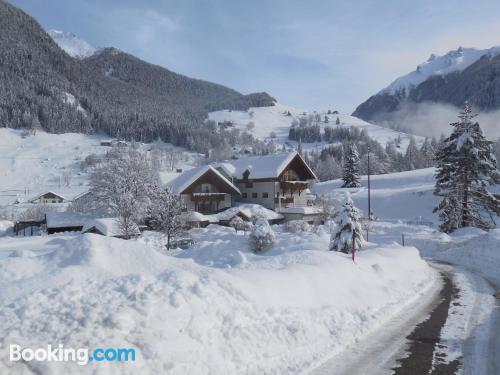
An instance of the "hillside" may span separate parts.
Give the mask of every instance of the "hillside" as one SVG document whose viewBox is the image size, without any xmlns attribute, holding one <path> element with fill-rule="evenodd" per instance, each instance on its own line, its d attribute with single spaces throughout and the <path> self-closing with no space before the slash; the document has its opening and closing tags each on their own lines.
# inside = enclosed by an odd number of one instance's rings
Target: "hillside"
<svg viewBox="0 0 500 375">
<path fill-rule="evenodd" d="M 226 87 L 212 83 L 189 78 L 148 63 L 115 49 L 109 49 L 83 60 L 73 58 L 62 50 L 32 17 L 7 2 L 0 0 L 0 51 L 2 55 L 0 62 L 0 126 L 36 128 L 42 128 L 53 133 L 74 132 L 94 133 L 104 132 L 110 135 L 145 140 L 161 139 L 182 145 L 190 134 L 196 134 L 206 116 L 208 110 L 227 108 L 245 109 L 253 105 L 273 105 L 273 99 L 265 93 L 246 96 Z"/>
<path fill-rule="evenodd" d="M 297 142 L 288 140 L 288 135 L 291 124 L 294 119 L 299 119 L 310 114 L 319 114 L 322 120 L 320 125 L 323 127 L 327 126 L 336 127 L 336 120 L 339 119 L 339 126 L 348 128 L 353 127 L 366 131 L 370 137 L 377 141 L 383 146 L 399 138 L 401 139 L 400 150 L 405 151 L 411 138 L 409 134 L 378 126 L 346 114 L 329 114 L 326 112 L 308 112 L 286 105 L 277 102 L 276 105 L 271 107 L 251 108 L 245 111 L 223 110 L 209 113 L 209 119 L 218 122 L 230 122 L 238 129 L 247 131 L 257 138 L 270 140 L 270 134 L 275 133 L 276 137 L 272 139 L 277 145 L 288 145 L 292 147 L 296 147 Z M 304 149 L 310 149 L 321 148 L 325 146 L 325 142 L 303 144 Z M 417 143 L 423 142 L 423 137 L 416 136 Z M 327 124 L 324 121 L 325 115 L 328 120 Z M 250 122 L 254 125 L 247 126 Z M 288 111 L 291 115 L 286 115 Z"/>
<path fill-rule="evenodd" d="M 500 109 L 500 47 L 495 47 L 485 50 L 478 50 L 471 48 L 461 48 L 449 52 L 443 56 L 431 55 L 429 60 L 419 65 L 416 70 L 404 76 L 397 78 L 393 83 L 358 106 L 353 115 L 368 121 L 380 121 L 397 122 L 397 117 L 392 115 L 403 107 L 416 107 L 421 103 L 430 102 L 434 103 L 449 104 L 459 107 L 466 101 L 470 102 L 474 107 L 481 111 L 488 111 Z"/>
</svg>

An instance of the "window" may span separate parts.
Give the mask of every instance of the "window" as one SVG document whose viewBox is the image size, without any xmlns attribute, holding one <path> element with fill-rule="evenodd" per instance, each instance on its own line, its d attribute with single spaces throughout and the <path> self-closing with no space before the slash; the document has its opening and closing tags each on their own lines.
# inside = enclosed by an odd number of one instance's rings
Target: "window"
<svg viewBox="0 0 500 375">
<path fill-rule="evenodd" d="M 268 198 L 268 192 L 263 192 L 262 194 L 262 198 Z"/>
<path fill-rule="evenodd" d="M 245 192 L 242 193 L 242 198 L 247 198 L 247 193 Z"/>
<path fill-rule="evenodd" d="M 258 198 L 258 194 L 255 192 L 253 193 L 252 194 L 252 198 Z"/>
<path fill-rule="evenodd" d="M 246 182 L 245 187 L 248 188 L 253 188 L 253 182 Z"/>
</svg>

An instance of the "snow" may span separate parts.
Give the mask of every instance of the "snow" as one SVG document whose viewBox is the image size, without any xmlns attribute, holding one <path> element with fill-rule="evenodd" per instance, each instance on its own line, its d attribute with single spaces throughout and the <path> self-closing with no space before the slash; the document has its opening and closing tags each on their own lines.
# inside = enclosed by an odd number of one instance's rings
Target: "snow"
<svg viewBox="0 0 500 375">
<path fill-rule="evenodd" d="M 47 227 L 50 228 L 73 227 L 83 226 L 84 222 L 92 218 L 92 215 L 79 213 L 75 212 L 48 212 L 46 215 Z"/>
<path fill-rule="evenodd" d="M 388 143 L 393 142 L 400 137 L 401 143 L 399 150 L 405 151 L 409 143 L 410 135 L 406 133 L 401 132 L 369 123 L 365 121 L 347 114 L 329 114 L 323 111 L 306 111 L 276 102 L 275 106 L 250 108 L 246 111 L 224 110 L 209 113 L 209 119 L 218 122 L 222 122 L 229 121 L 233 123 L 235 128 L 246 131 L 259 139 L 266 140 L 274 143 L 280 147 L 284 146 L 288 149 L 297 149 L 297 142 L 288 140 L 289 129 L 293 120 L 302 117 L 303 113 L 310 114 L 319 114 L 322 121 L 319 126 L 323 127 L 327 126 L 336 127 L 336 119 L 339 118 L 340 124 L 339 126 L 348 128 L 354 127 L 360 130 L 366 130 L 369 136 L 376 140 L 384 146 Z M 322 149 L 329 143 L 324 142 L 318 142 L 316 143 L 303 143 L 303 150 Z M 424 137 L 415 136 L 418 145 L 423 144 Z M 251 122 L 255 125 L 253 129 L 248 129 L 246 125 Z M 270 138 L 270 132 L 276 133 L 276 138 Z M 329 121 L 326 125 L 323 121 L 326 115 Z M 285 111 L 290 111 L 291 116 L 284 115 Z"/>
<path fill-rule="evenodd" d="M 15 201 L 26 202 L 39 195 L 50 191 L 63 196 L 69 201 L 89 190 L 88 179 L 88 173 L 81 168 L 81 163 L 88 155 L 94 154 L 101 158 L 111 148 L 100 145 L 101 141 L 108 141 L 109 137 L 101 135 L 89 135 L 72 133 L 58 134 L 51 134 L 38 130 L 35 135 L 23 137 L 23 131 L 4 128 L 0 128 L 0 209 L 8 206 L 13 210 L 26 208 L 27 204 L 13 205 Z M 182 153 L 183 158 L 175 166 L 186 170 L 194 154 L 186 152 L 182 149 L 163 142 L 153 144 L 161 149 L 172 149 Z M 180 174 L 162 169 L 161 173 L 164 182 L 176 177 Z M 138 144 L 141 150 L 147 151 L 152 148 L 152 144 Z M 70 186 L 65 186 L 65 173 L 70 176 Z M 53 204 L 54 207 L 64 208 L 68 204 Z"/>
<path fill-rule="evenodd" d="M 500 53 L 500 47 L 494 47 L 487 49 L 463 48 L 461 47 L 456 50 L 450 51 L 442 56 L 431 55 L 427 61 L 417 66 L 416 70 L 404 76 L 398 78 L 378 94 L 394 94 L 402 92 L 406 95 L 410 94 L 411 89 L 417 86 L 432 76 L 437 75 L 445 75 L 450 73 L 464 70 L 478 60 L 483 56 L 494 57 Z"/>
<path fill-rule="evenodd" d="M 434 176 L 435 168 L 427 168 L 418 170 L 388 174 L 371 176 L 371 205 L 373 213 L 379 220 L 392 221 L 411 221 L 437 223 L 438 217 L 432 211 L 438 201 L 438 197 L 433 195 L 435 181 Z M 363 216 L 367 217 L 368 192 L 367 187 L 367 176 L 361 176 L 361 188 L 340 188 L 343 183 L 341 179 L 317 183 L 312 187 L 312 191 L 317 194 L 329 194 L 338 202 L 342 202 L 346 193 L 350 192 L 355 205 L 363 212 Z"/>
<path fill-rule="evenodd" d="M 88 57 L 94 54 L 98 50 L 87 42 L 74 34 L 69 32 L 61 31 L 52 29 L 47 31 L 47 32 L 58 45 L 62 49 L 71 56 L 76 58 L 81 59 Z"/>
<path fill-rule="evenodd" d="M 105 236 L 113 237 L 115 236 L 119 236 L 123 233 L 120 229 L 119 222 L 118 218 L 99 218 L 95 219 L 86 220 L 83 225 L 82 234 L 94 228 L 95 228 Z M 139 234 L 139 230 L 140 229 L 136 228 L 136 233 Z"/>
<path fill-rule="evenodd" d="M 89 364 L 85 370 L 110 372 L 117 373 L 219 374 L 224 373 L 272 374 L 281 373 L 301 373 L 316 365 L 317 361 L 364 337 L 401 309 L 402 305 L 425 292 L 433 283 L 434 273 L 419 256 L 416 248 L 405 248 L 395 245 L 369 248 L 359 253 L 356 263 L 343 254 L 327 251 L 328 233 L 302 233 L 298 235 L 277 231 L 275 245 L 260 256 L 248 249 L 248 235 L 236 234 L 232 228 L 210 226 L 192 231 L 196 244 L 186 251 L 165 255 L 139 240 L 126 241 L 97 235 L 56 235 L 18 239 L 10 238 L 0 240 L 1 265 L 0 270 L 0 343 L 2 352 L 13 342 L 32 347 L 46 346 L 48 341 L 70 343 L 72 347 L 123 346 L 136 348 L 138 361 L 124 364 Z M 28 369 L 42 373 L 81 373 L 82 368 L 71 363 L 31 362 Z M 9 362 L 5 352 L 0 357 L 0 372 L 6 373 L 29 371 L 22 362 Z"/>
</svg>

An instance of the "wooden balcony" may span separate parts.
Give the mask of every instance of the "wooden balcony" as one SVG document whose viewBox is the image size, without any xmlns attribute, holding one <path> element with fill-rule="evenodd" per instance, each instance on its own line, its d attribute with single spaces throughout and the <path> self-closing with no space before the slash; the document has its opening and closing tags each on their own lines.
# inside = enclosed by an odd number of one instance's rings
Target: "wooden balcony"
<svg viewBox="0 0 500 375">
<path fill-rule="evenodd" d="M 309 186 L 309 182 L 307 181 L 280 181 L 280 188 L 284 191 L 302 191 L 308 188 Z"/>
<path fill-rule="evenodd" d="M 224 201 L 225 199 L 226 193 L 192 193 L 191 198 L 194 202 L 198 202 L 217 201 Z"/>
<path fill-rule="evenodd" d="M 281 200 L 281 204 L 290 204 L 294 203 L 294 198 L 289 196 L 282 196 L 279 198 L 274 198 L 274 202 L 275 204 L 279 204 L 280 199 Z"/>
</svg>

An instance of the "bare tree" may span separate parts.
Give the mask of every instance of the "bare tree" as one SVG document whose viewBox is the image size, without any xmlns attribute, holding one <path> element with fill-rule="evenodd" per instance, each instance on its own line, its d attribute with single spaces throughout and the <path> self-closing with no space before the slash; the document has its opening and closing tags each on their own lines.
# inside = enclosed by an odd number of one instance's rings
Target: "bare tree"
<svg viewBox="0 0 500 375">
<path fill-rule="evenodd" d="M 181 216 L 183 209 L 183 205 L 177 194 L 176 195 L 170 187 L 162 188 L 156 185 L 153 189 L 152 199 L 151 204 L 148 209 L 148 219 L 152 228 L 161 232 L 167 236 L 167 242 L 166 246 L 168 251 L 170 248 L 171 239 L 184 231 L 184 224 L 181 218 Z"/>
</svg>

